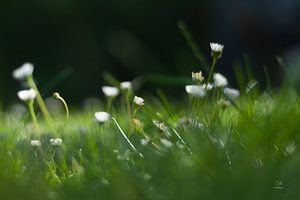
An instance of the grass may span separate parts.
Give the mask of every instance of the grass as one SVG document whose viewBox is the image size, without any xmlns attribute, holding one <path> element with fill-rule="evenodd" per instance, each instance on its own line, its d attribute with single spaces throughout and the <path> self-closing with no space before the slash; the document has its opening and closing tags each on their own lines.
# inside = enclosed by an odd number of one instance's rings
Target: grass
<svg viewBox="0 0 300 200">
<path fill-rule="evenodd" d="M 299 199 L 300 171 L 299 137 L 300 123 L 300 99 L 296 90 L 289 86 L 284 86 L 280 89 L 261 92 L 251 74 L 247 71 L 249 81 L 246 85 L 242 70 L 237 72 L 240 91 L 227 88 L 227 80 L 220 74 L 214 76 L 214 66 L 222 53 L 223 45 L 213 44 L 212 49 L 213 64 L 205 81 L 201 72 L 193 73 L 194 84 L 185 89 L 189 93 L 175 99 L 167 96 L 159 89 L 156 97 L 150 96 L 144 99 L 134 98 L 130 88 L 116 98 L 112 97 L 118 93 L 118 88 L 106 87 L 105 93 L 112 96 L 105 101 L 91 100 L 79 109 L 69 109 L 63 97 L 55 92 L 54 98 L 65 107 L 58 113 L 54 113 L 54 108 L 46 107 L 32 76 L 33 66 L 29 63 L 17 70 L 18 79 L 25 78 L 25 82 L 37 92 L 37 104 L 41 111 L 37 116 L 37 123 L 32 123 L 30 117 L 35 115 L 18 109 L 13 111 L 6 110 L 0 113 L 0 199 L 129 199 L 250 199 Z M 184 24 L 180 24 L 180 28 L 194 51 L 198 51 L 198 47 L 193 45 L 193 39 L 186 31 Z M 113 76 L 105 73 L 104 78 L 114 86 L 120 86 Z M 98 113 L 103 122 L 95 121 L 94 112 L 106 110 L 109 114 Z M 28 105 L 32 105 L 34 98 L 25 100 Z M 195 53 L 201 61 L 202 55 Z M 33 140 L 39 145 L 31 145 Z M 213 78 L 215 84 L 210 84 Z M 53 139 L 57 138 L 55 145 Z"/>
<path fill-rule="evenodd" d="M 57 115 L 53 117 L 54 123 L 51 128 L 38 116 L 39 128 L 35 129 L 28 114 L 7 112 L 0 114 L 0 199 L 7 199 L 198 199 L 298 199 L 300 195 L 298 188 L 300 181 L 299 131 L 300 127 L 300 99 L 294 90 L 285 88 L 273 93 L 260 93 L 253 91 L 243 95 L 230 105 L 225 106 L 218 103 L 218 95 L 210 95 L 202 99 L 184 97 L 170 102 L 167 97 L 161 98 L 150 97 L 145 99 L 145 104 L 137 113 L 134 123 L 128 114 L 124 99 L 120 98 L 113 102 L 111 113 L 139 152 L 143 154 L 143 159 L 129 146 L 112 120 L 101 124 L 92 119 L 95 112 L 105 107 L 101 104 L 90 104 L 80 110 L 71 112 L 67 125 L 63 129 L 65 116 Z M 62 145 L 54 146 L 49 143 L 49 138 L 62 138 Z M 39 139 L 43 145 L 37 147 L 30 146 L 31 139 Z M 159 121 L 159 128 L 154 125 L 153 120 Z M 147 144 L 144 134 L 151 139 Z"/>
</svg>

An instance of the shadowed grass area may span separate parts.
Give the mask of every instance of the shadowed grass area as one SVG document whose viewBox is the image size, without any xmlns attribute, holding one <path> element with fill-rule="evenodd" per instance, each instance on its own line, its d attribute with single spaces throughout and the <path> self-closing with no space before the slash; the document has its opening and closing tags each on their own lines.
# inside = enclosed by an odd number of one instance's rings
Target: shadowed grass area
<svg viewBox="0 0 300 200">
<path fill-rule="evenodd" d="M 279 91 L 259 94 L 255 91 L 245 94 L 232 103 L 223 104 L 219 102 L 221 93 L 215 92 L 203 98 L 179 98 L 169 102 L 166 96 L 163 101 L 153 97 L 145 98 L 145 104 L 138 111 L 133 121 L 122 98 L 113 102 L 110 114 L 114 117 L 135 147 L 143 155 L 143 159 L 133 150 L 122 136 L 113 120 L 101 123 L 94 120 L 94 113 L 104 107 L 100 104 L 90 105 L 77 111 L 71 111 L 68 123 L 64 129 L 65 115 L 52 117 L 54 122 L 51 128 L 39 117 L 38 131 L 30 121 L 29 116 L 25 115 L 21 118 L 12 112 L 0 113 L 0 199 L 155 199 L 298 199 L 300 195 L 298 188 L 300 181 L 299 133 L 300 127 L 300 99 L 294 90 L 286 88 Z M 56 146 L 50 143 L 50 138 L 62 138 L 62 144 Z M 32 146 L 30 141 L 35 139 L 41 142 L 41 146 Z"/>
</svg>

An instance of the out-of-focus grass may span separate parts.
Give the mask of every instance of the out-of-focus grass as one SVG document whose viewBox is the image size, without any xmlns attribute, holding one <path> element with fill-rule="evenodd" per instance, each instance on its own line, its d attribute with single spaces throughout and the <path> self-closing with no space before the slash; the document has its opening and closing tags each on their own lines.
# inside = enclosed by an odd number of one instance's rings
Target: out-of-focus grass
<svg viewBox="0 0 300 200">
<path fill-rule="evenodd" d="M 55 127 L 48 128 L 39 117 L 39 128 L 37 132 L 26 115 L 19 117 L 14 113 L 8 112 L 0 114 L 0 199 L 298 199 L 300 195 L 298 188 L 300 184 L 300 169 L 299 145 L 300 115 L 299 98 L 295 91 L 290 89 L 283 89 L 273 93 L 253 94 L 244 94 L 236 101 L 239 111 L 233 106 L 223 107 L 208 96 L 212 100 L 191 99 L 182 98 L 169 102 L 166 98 L 163 105 L 158 98 L 146 98 L 145 105 L 139 110 L 137 117 L 143 125 L 142 129 L 159 147 L 150 144 L 142 145 L 140 140 L 145 139 L 134 126 L 121 100 L 115 101 L 111 112 L 137 149 L 143 154 L 144 158 L 139 157 L 137 153 L 131 150 L 112 120 L 101 125 L 93 120 L 94 112 L 102 109 L 101 105 L 92 105 L 71 113 L 67 127 L 62 128 L 64 116 L 54 117 Z M 62 138 L 63 142 L 61 146 L 50 146 L 49 138 Z M 29 142 L 33 139 L 39 139 L 43 144 L 39 147 L 32 147 Z M 173 127 L 185 142 L 186 148 L 172 129 Z M 161 130 L 153 124 L 153 120 L 159 120 Z M 163 145 L 162 138 L 172 143 Z M 193 154 L 188 151 L 187 146 Z"/>
</svg>

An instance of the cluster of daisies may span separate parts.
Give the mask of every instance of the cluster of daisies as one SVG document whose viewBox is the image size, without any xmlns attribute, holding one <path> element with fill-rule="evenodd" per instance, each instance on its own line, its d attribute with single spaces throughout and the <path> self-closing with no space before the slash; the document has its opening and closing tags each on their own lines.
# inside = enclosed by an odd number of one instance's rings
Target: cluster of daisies
<svg viewBox="0 0 300 200">
<path fill-rule="evenodd" d="M 126 98 L 130 98 L 131 94 L 132 94 L 133 88 L 132 82 L 128 81 L 125 81 L 120 83 L 119 87 L 111 86 L 104 86 L 102 87 L 102 91 L 105 96 L 108 100 L 108 104 L 110 104 L 120 93 L 122 91 L 125 97 Z M 99 112 L 95 112 L 94 117 L 95 115 L 95 120 L 101 123 L 103 123 L 109 120 L 111 116 L 109 112 L 108 114 L 108 111 L 97 111 Z M 139 107 L 144 105 L 144 100 L 142 97 L 134 96 L 133 101 L 134 104 Z M 111 109 L 108 106 L 107 110 Z"/>
<path fill-rule="evenodd" d="M 28 79 L 33 74 L 34 66 L 30 63 L 25 63 L 25 64 L 20 67 L 21 68 L 16 69 L 13 73 L 13 77 L 18 80 L 22 81 Z M 20 100 L 24 101 L 25 102 L 32 101 L 36 98 L 37 92 L 33 88 L 29 88 L 29 89 L 19 91 L 17 94 Z"/>
<path fill-rule="evenodd" d="M 197 72 L 192 72 L 192 78 L 195 84 L 187 85 L 185 86 L 185 90 L 190 96 L 203 98 L 211 91 L 217 90 L 222 92 L 227 99 L 232 102 L 235 99 L 240 96 L 240 92 L 236 89 L 230 88 L 228 86 L 228 81 L 225 76 L 219 73 L 214 73 L 214 69 L 217 61 L 221 57 L 224 46 L 217 43 L 210 43 L 211 51 L 211 55 L 213 58 L 212 66 L 206 81 L 201 71 Z M 110 113 L 110 107 L 115 98 L 122 93 L 126 101 L 128 110 L 130 116 L 137 125 L 138 121 L 135 117 L 136 113 L 144 104 L 144 98 L 133 95 L 133 84 L 129 81 L 125 81 L 116 86 L 103 86 L 102 91 L 107 100 L 107 105 L 106 109 L 94 113 L 95 121 L 100 123 L 104 123 L 112 119 L 123 136 L 132 148 L 132 149 L 137 151 L 121 128 L 116 120 Z M 53 123 L 52 117 L 48 111 L 35 83 L 33 77 L 34 66 L 30 63 L 26 63 L 14 71 L 12 75 L 16 79 L 21 81 L 26 84 L 28 89 L 19 91 L 17 95 L 19 99 L 26 103 L 33 122 L 35 126 L 38 130 L 38 126 L 33 104 L 35 103 L 35 99 L 46 122 L 50 125 Z M 66 108 L 67 118 L 68 119 L 69 112 L 68 107 L 64 99 L 56 92 L 53 97 L 61 101 Z M 58 138 L 50 138 L 50 144 L 54 146 L 58 146 L 62 144 L 62 139 Z M 38 140 L 31 140 L 31 146 L 40 146 L 41 142 Z"/>
<path fill-rule="evenodd" d="M 41 112 L 49 126 L 53 121 L 51 116 L 42 98 L 34 81 L 33 77 L 34 65 L 30 63 L 26 63 L 17 69 L 12 72 L 14 78 L 22 82 L 28 88 L 23 90 L 18 91 L 17 95 L 21 101 L 23 101 L 27 106 L 33 122 L 36 129 L 38 129 L 38 125 L 34 107 L 35 100 L 36 100 Z M 109 106 L 112 102 L 122 91 L 126 99 L 132 98 L 133 90 L 133 84 L 129 81 L 125 81 L 120 83 L 119 87 L 107 86 L 103 86 L 102 89 L 103 94 L 107 97 Z M 107 121 L 111 118 L 115 120 L 109 112 L 110 108 L 109 107 L 104 111 L 100 111 L 95 113 L 95 120 L 98 122 L 103 123 Z M 144 100 L 142 97 L 134 96 L 132 101 L 135 105 L 133 115 L 135 115 L 137 110 L 144 105 Z M 68 119 L 69 112 L 67 104 L 63 98 L 56 91 L 53 95 L 53 97 L 61 101 L 66 109 L 67 117 Z M 53 138 L 49 141 L 52 146 L 58 146 L 62 144 L 62 138 Z M 31 146 L 41 146 L 41 142 L 35 139 L 31 141 Z M 123 134 L 124 137 L 135 150 L 135 147 L 131 143 L 125 134 Z M 119 126 L 116 120 L 115 123 Z"/>
<path fill-rule="evenodd" d="M 34 109 L 34 102 L 38 97 L 38 103 L 41 109 L 41 111 L 45 117 L 46 121 L 51 122 L 51 117 L 45 105 L 44 101 L 43 101 L 34 81 L 33 78 L 34 65 L 30 63 L 26 63 L 19 67 L 18 69 L 14 70 L 12 74 L 14 78 L 20 81 L 29 88 L 27 89 L 18 91 L 17 95 L 21 101 L 22 101 L 26 103 L 36 129 L 38 128 L 37 121 Z M 51 138 L 49 141 L 51 145 L 55 146 L 59 146 L 63 143 L 61 138 Z M 39 140 L 34 139 L 33 141 L 32 139 L 30 145 L 36 147 L 41 146 L 41 142 Z"/>
<path fill-rule="evenodd" d="M 217 60 L 221 57 L 223 50 L 224 46 L 220 44 L 216 43 L 210 43 L 211 50 L 211 54 L 213 57 L 213 65 L 212 65 L 210 73 L 205 83 L 204 81 L 205 79 L 201 71 L 197 72 L 192 72 L 192 78 L 195 83 L 195 84 L 185 86 L 185 89 L 188 94 L 194 97 L 205 97 L 209 91 L 213 90 L 215 88 L 220 88 L 226 97 L 230 99 L 231 100 L 233 100 L 240 96 L 240 94 L 239 90 L 231 88 L 228 87 L 228 82 L 227 78 L 223 75 L 219 73 L 213 73 L 214 68 Z M 211 76 L 213 80 L 213 82 L 211 82 Z"/>
</svg>

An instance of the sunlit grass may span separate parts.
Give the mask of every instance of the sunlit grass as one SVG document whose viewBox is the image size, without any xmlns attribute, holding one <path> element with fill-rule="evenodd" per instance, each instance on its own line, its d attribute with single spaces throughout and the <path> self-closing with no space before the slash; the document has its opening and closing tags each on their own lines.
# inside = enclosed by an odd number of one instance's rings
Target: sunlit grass
<svg viewBox="0 0 300 200">
<path fill-rule="evenodd" d="M 160 90 L 154 95 L 140 97 L 136 96 L 133 83 L 126 81 L 120 83 L 108 74 L 104 75 L 111 86 L 102 86 L 104 98 L 87 101 L 82 107 L 69 108 L 68 102 L 56 92 L 53 98 L 63 109 L 58 109 L 45 103 L 33 79 L 33 65 L 28 63 L 13 73 L 36 93 L 28 98 L 19 95 L 20 99 L 28 105 L 29 111 L 20 106 L 0 112 L 0 199 L 156 199 L 297 199 L 300 195 L 297 188 L 300 184 L 299 132 L 300 128 L 300 99 L 296 91 L 289 86 L 276 90 L 260 91 L 255 80 L 251 78 L 246 86 L 239 84 L 240 91 L 230 87 L 227 78 L 213 69 L 221 57 L 224 46 L 213 42 L 211 46 L 212 64 L 206 79 L 201 71 L 193 72 L 189 84 L 184 86 L 177 97 L 170 97 Z M 190 35 L 185 36 L 191 40 Z"/>
<path fill-rule="evenodd" d="M 181 100 L 167 105 L 171 110 L 167 110 L 158 98 L 145 99 L 145 104 L 138 112 L 136 116 L 140 124 L 137 126 L 128 115 L 126 106 L 121 99 L 117 99 L 112 105 L 111 115 L 115 118 L 136 148 L 143 154 L 143 158 L 129 146 L 112 120 L 100 124 L 94 120 L 94 113 L 101 105 L 91 105 L 85 109 L 71 112 L 68 123 L 63 129 L 65 116 L 54 118 L 55 125 L 50 129 L 39 116 L 39 130 L 37 131 L 27 115 L 19 118 L 12 113 L 1 113 L 0 138 L 0 189 L 1 199 L 17 198 L 40 199 L 93 199 L 97 197 L 123 199 L 186 199 L 199 198 L 232 199 L 270 199 L 295 198 L 299 196 L 297 188 L 299 184 L 299 168 L 300 164 L 298 147 L 299 143 L 300 117 L 299 98 L 294 90 L 284 89 L 276 93 L 250 94 L 242 95 L 235 103 L 239 110 L 232 105 L 225 106 L 216 102 L 185 98 Z M 58 146 L 51 145 L 50 138 L 61 138 L 63 142 Z M 41 146 L 31 146 L 30 142 L 34 139 L 41 140 Z M 174 130 L 179 134 L 184 143 L 178 137 Z M 152 120 L 157 120 L 156 126 Z M 148 139 L 141 133 L 147 134 Z"/>
</svg>

